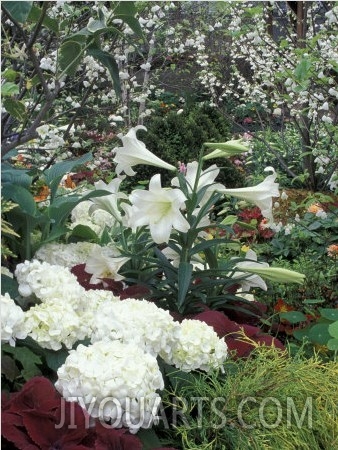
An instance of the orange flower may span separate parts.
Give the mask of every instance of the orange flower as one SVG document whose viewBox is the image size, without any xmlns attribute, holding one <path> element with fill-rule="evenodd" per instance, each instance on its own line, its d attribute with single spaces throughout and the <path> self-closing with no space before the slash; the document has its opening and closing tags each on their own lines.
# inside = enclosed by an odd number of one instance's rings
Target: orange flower
<svg viewBox="0 0 338 450">
<path fill-rule="evenodd" d="M 323 210 L 322 206 L 318 203 L 313 203 L 315 204 L 310 205 L 307 210 L 308 212 L 316 214 L 317 213 L 321 211 L 323 211 Z"/>
<path fill-rule="evenodd" d="M 338 244 L 331 244 L 331 245 L 327 247 L 327 253 L 329 257 L 336 258 L 338 257 Z"/>
<path fill-rule="evenodd" d="M 40 202 L 45 201 L 48 197 L 50 193 L 50 189 L 48 188 L 49 187 L 45 185 L 41 187 L 37 195 L 35 196 L 34 197 L 35 202 Z"/>
<path fill-rule="evenodd" d="M 76 185 L 69 174 L 67 174 L 67 176 L 64 182 L 65 189 L 66 188 L 73 189 L 77 186 Z"/>
<path fill-rule="evenodd" d="M 274 307 L 274 310 L 279 313 L 282 312 L 294 311 L 293 310 L 295 309 L 290 305 L 286 304 L 283 300 L 281 298 L 277 300 L 277 302 Z"/>
</svg>

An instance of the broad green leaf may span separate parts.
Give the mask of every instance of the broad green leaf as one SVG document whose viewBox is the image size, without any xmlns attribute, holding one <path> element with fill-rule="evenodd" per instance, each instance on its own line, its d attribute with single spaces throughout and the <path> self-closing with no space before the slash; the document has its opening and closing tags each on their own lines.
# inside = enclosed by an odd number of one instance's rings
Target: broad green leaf
<svg viewBox="0 0 338 450">
<path fill-rule="evenodd" d="M 99 238 L 98 236 L 93 229 L 88 226 L 84 225 L 77 225 L 77 226 L 73 228 L 71 233 L 71 237 L 75 237 L 84 240 L 95 242 L 99 242 Z"/>
<path fill-rule="evenodd" d="M 1 357 L 1 374 L 8 380 L 12 382 L 18 377 L 20 376 L 20 372 L 13 358 L 14 357 L 4 354 Z"/>
<path fill-rule="evenodd" d="M 92 153 L 87 153 L 79 157 L 59 162 L 55 164 L 44 172 L 45 179 L 47 184 L 50 185 L 53 180 L 58 178 L 62 178 L 66 173 L 72 172 L 75 168 L 92 160 L 93 158 Z"/>
<path fill-rule="evenodd" d="M 308 337 L 309 331 L 308 327 L 303 329 L 298 329 L 293 332 L 293 336 L 297 339 L 301 341 L 306 340 L 308 340 L 309 336 Z"/>
<path fill-rule="evenodd" d="M 20 73 L 10 68 L 9 68 L 5 70 L 2 75 L 3 79 L 7 80 L 5 81 L 13 82 L 15 81 L 19 74 Z"/>
<path fill-rule="evenodd" d="M 8 276 L 2 274 L 1 277 L 1 295 L 3 295 L 7 292 L 11 298 L 14 299 L 19 295 L 18 290 L 18 283 L 16 279 L 17 278 L 12 278 Z"/>
<path fill-rule="evenodd" d="M 309 73 L 311 66 L 311 60 L 310 62 L 307 58 L 303 58 L 297 66 L 294 71 L 294 73 L 298 81 L 303 81 L 307 79 L 309 75 Z"/>
<path fill-rule="evenodd" d="M 235 215 L 228 215 L 228 216 L 224 218 L 221 222 L 222 225 L 227 225 L 225 226 L 232 225 L 237 221 L 237 216 Z"/>
<path fill-rule="evenodd" d="M 323 303 L 326 301 L 323 299 L 306 299 L 302 302 L 305 304 L 314 304 Z"/>
<path fill-rule="evenodd" d="M 333 338 L 335 339 L 330 339 L 327 343 L 327 345 L 328 349 L 334 351 L 338 351 L 338 338 Z"/>
<path fill-rule="evenodd" d="M 107 52 L 101 50 L 95 43 L 87 49 L 87 54 L 93 57 L 103 64 L 108 70 L 112 78 L 115 92 L 118 97 L 122 96 L 121 95 L 121 88 L 120 83 L 119 72 L 117 64 L 114 57 Z"/>
<path fill-rule="evenodd" d="M 338 339 L 338 320 L 329 325 L 328 329 L 329 333 L 333 338 Z"/>
<path fill-rule="evenodd" d="M 26 109 L 24 103 L 16 99 L 12 98 L 6 98 L 3 103 L 3 105 L 8 113 L 15 118 L 21 122 L 23 122 L 26 118 Z"/>
<path fill-rule="evenodd" d="M 138 37 L 143 38 L 143 32 L 138 20 L 135 17 L 137 11 L 134 2 L 128 1 L 121 1 L 117 6 L 114 11 L 114 18 L 120 19 L 124 21 L 132 30 Z"/>
<path fill-rule="evenodd" d="M 54 351 L 45 349 L 44 352 L 44 356 L 47 364 L 49 368 L 53 370 L 55 372 L 63 365 L 69 353 L 66 349 L 61 349 L 57 351 Z"/>
<path fill-rule="evenodd" d="M 52 242 L 58 239 L 63 236 L 69 232 L 69 230 L 66 226 L 58 225 L 57 226 L 53 226 L 52 230 L 49 233 L 47 237 L 43 239 L 36 248 L 34 248 L 35 251 L 43 244 L 50 242 Z"/>
<path fill-rule="evenodd" d="M 295 323 L 303 322 L 307 320 L 307 318 L 302 312 L 296 311 L 288 311 L 290 312 L 286 312 L 280 313 L 280 319 L 286 320 L 292 324 L 297 324 Z"/>
<path fill-rule="evenodd" d="M 178 300 L 177 298 L 179 311 L 183 311 L 185 298 L 190 286 L 191 280 L 193 265 L 187 262 L 180 262 L 178 270 Z"/>
<path fill-rule="evenodd" d="M 316 221 L 312 223 L 308 226 L 308 229 L 312 231 L 315 230 L 320 229 L 318 228 L 322 227 L 322 223 L 318 221 Z"/>
<path fill-rule="evenodd" d="M 13 96 L 17 94 L 19 94 L 19 87 L 17 84 L 7 81 L 9 82 L 5 82 L 1 87 L 1 95 L 2 97 Z"/>
<path fill-rule="evenodd" d="M 17 185 L 10 184 L 8 183 L 3 186 L 2 190 L 2 194 L 5 199 L 10 200 L 18 204 L 22 212 L 30 215 L 34 217 L 36 215 L 37 209 L 35 201 L 33 196 L 28 190 L 21 186 Z"/>
<path fill-rule="evenodd" d="M 61 44 L 59 51 L 59 64 L 61 71 L 66 73 L 67 75 L 74 76 L 79 63 L 83 56 L 83 48 L 81 44 L 74 40 L 70 41 L 68 40 Z"/>
<path fill-rule="evenodd" d="M 53 228 L 63 223 L 65 219 L 69 216 L 74 207 L 81 202 L 96 197 L 103 196 L 107 195 L 108 191 L 98 190 L 94 190 L 81 197 L 76 195 L 72 196 L 66 196 L 58 197 L 51 205 L 48 209 L 48 213 L 51 220 L 53 224 Z"/>
<path fill-rule="evenodd" d="M 44 20 L 43 18 L 42 24 L 47 28 L 57 34 L 58 34 L 59 30 L 59 22 L 55 19 L 52 18 L 47 15 L 45 15 Z M 41 15 L 42 9 L 34 5 L 33 5 L 30 11 L 28 18 L 28 20 L 35 22 L 37 22 L 39 19 Z"/>
<path fill-rule="evenodd" d="M 334 321 L 338 321 L 338 309 L 330 308 L 320 308 L 319 311 L 322 317 L 326 318 L 326 319 Z"/>
<path fill-rule="evenodd" d="M 12 166 L 8 163 L 3 163 L 1 167 L 1 178 L 2 184 L 10 183 L 15 185 L 19 185 L 23 187 L 29 188 L 32 182 L 32 177 L 28 175 L 28 170 L 24 169 L 17 169 Z"/>
<path fill-rule="evenodd" d="M 160 358 L 159 363 L 161 370 L 169 379 L 174 392 L 179 392 L 183 389 L 194 384 L 196 380 L 200 375 L 196 372 L 184 372 L 172 366 L 164 363 Z"/>
<path fill-rule="evenodd" d="M 309 339 L 314 343 L 316 343 L 322 345 L 327 345 L 328 339 L 329 341 L 332 337 L 328 330 L 329 325 L 324 323 L 318 323 L 311 327 L 308 334 Z"/>
<path fill-rule="evenodd" d="M 41 374 L 40 368 L 36 367 L 42 363 L 41 358 L 37 355 L 31 350 L 27 347 L 21 347 L 17 346 L 15 347 L 11 347 L 6 345 L 6 347 L 2 349 L 5 353 L 12 354 L 15 360 L 17 360 L 22 366 L 21 376 L 26 380 L 28 380 L 34 376 Z"/>
<path fill-rule="evenodd" d="M 27 19 L 33 4 L 33 2 L 31 1 L 4 1 L 3 0 L 2 5 L 5 9 L 11 16 L 14 19 L 19 22 L 22 23 L 26 22 Z"/>
<path fill-rule="evenodd" d="M 100 20 L 93 20 L 87 25 L 87 29 L 92 33 L 94 33 L 98 31 L 102 31 L 106 29 L 107 27 L 105 22 Z"/>
<path fill-rule="evenodd" d="M 161 442 L 156 434 L 154 429 L 140 429 L 137 435 L 138 437 L 141 441 L 143 445 L 141 450 L 150 450 L 162 447 Z"/>
</svg>

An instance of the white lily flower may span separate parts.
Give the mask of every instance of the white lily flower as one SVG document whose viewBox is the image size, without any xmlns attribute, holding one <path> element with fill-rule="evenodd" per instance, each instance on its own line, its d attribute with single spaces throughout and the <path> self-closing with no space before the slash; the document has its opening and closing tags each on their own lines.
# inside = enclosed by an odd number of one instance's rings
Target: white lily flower
<svg viewBox="0 0 338 450">
<path fill-rule="evenodd" d="M 246 258 L 249 261 L 242 261 L 238 263 L 234 266 L 242 271 L 237 271 L 230 276 L 234 279 L 240 278 L 248 274 L 247 269 L 253 269 L 265 267 L 269 267 L 268 263 L 261 262 L 257 262 L 257 255 L 253 250 L 249 249 L 246 253 Z M 245 292 L 250 290 L 250 288 L 258 287 L 266 291 L 267 290 L 267 286 L 264 280 L 257 274 L 254 274 L 238 280 L 238 282 L 241 286 L 241 291 Z"/>
<path fill-rule="evenodd" d="M 124 277 L 117 273 L 120 269 L 130 258 L 126 257 L 122 257 L 118 251 L 107 246 L 103 247 L 98 245 L 93 248 L 92 252 L 88 256 L 85 268 L 86 273 L 92 274 L 90 282 L 92 284 L 96 284 L 100 283 L 102 278 L 108 278 L 112 279 L 116 281 L 121 281 Z"/>
<path fill-rule="evenodd" d="M 134 190 L 131 194 L 129 198 L 133 208 L 128 210 L 129 220 L 133 228 L 148 225 L 150 229 L 151 236 L 155 243 L 160 244 L 169 241 L 172 228 L 182 232 L 187 232 L 190 226 L 188 222 L 183 216 L 180 209 L 185 206 L 186 196 L 178 189 L 165 189 L 161 187 L 161 179 L 158 173 L 151 178 L 148 191 L 142 190 Z"/>
<path fill-rule="evenodd" d="M 135 133 L 140 129 L 147 130 L 145 126 L 140 125 L 130 129 L 126 135 L 119 134 L 118 137 L 122 140 L 123 146 L 114 148 L 115 156 L 113 160 L 117 165 L 116 168 L 116 172 L 119 176 L 123 172 L 127 175 L 131 176 L 136 174 L 131 167 L 141 164 L 154 166 L 174 171 L 177 169 L 174 166 L 167 163 L 148 150 L 143 142 L 138 140 Z"/>
<path fill-rule="evenodd" d="M 257 185 L 252 187 L 232 189 L 217 189 L 222 193 L 227 195 L 228 194 L 241 199 L 246 200 L 255 204 L 260 208 L 262 215 L 272 221 L 273 220 L 272 209 L 272 197 L 279 197 L 279 184 L 275 182 L 277 175 L 273 167 L 268 167 L 263 170 L 266 171 L 272 171 L 273 173 L 265 178 L 265 180 Z"/>
<path fill-rule="evenodd" d="M 90 214 L 97 209 L 101 209 L 110 213 L 120 223 L 122 219 L 118 204 L 118 199 L 126 199 L 128 198 L 126 194 L 119 192 L 120 183 L 124 180 L 117 178 L 115 178 L 108 184 L 101 180 L 94 183 L 96 190 L 105 190 L 111 192 L 111 194 L 105 196 L 92 198 L 91 200 L 93 204 L 89 211 Z"/>
<path fill-rule="evenodd" d="M 207 202 L 214 191 L 219 190 L 225 189 L 224 185 L 214 182 L 220 171 L 220 169 L 215 164 L 200 173 L 197 185 L 197 191 L 198 191 L 205 186 L 210 185 L 207 189 L 200 203 L 201 206 Z M 189 194 L 192 192 L 196 182 L 197 173 L 198 169 L 198 164 L 197 160 L 187 164 L 186 173 L 185 177 L 187 182 L 188 190 Z M 179 182 L 178 177 L 172 178 L 171 185 L 179 187 Z"/>
</svg>

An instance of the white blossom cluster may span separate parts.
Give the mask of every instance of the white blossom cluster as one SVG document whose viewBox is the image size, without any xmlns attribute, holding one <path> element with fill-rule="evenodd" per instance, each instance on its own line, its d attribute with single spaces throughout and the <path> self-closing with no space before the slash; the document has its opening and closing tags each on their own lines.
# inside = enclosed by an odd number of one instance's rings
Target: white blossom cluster
<svg viewBox="0 0 338 450">
<path fill-rule="evenodd" d="M 103 290 L 85 290 L 78 282 L 75 276 L 65 267 L 35 259 L 20 264 L 16 267 L 15 275 L 19 284 L 18 289 L 21 296 L 30 300 L 33 294 L 40 303 L 33 306 L 24 313 L 24 328 L 30 337 L 37 341 L 42 347 L 54 350 L 60 349 L 63 345 L 70 350 L 75 342 L 90 337 L 91 331 L 90 326 L 94 312 L 102 302 L 112 302 L 120 300 L 109 291 Z M 53 247 L 56 255 L 58 255 L 57 246 Z M 65 245 L 64 254 L 68 253 Z M 67 263 L 70 264 L 66 255 Z"/>
<path fill-rule="evenodd" d="M 245 104 L 249 102 L 257 103 L 269 113 L 278 116 L 284 115 L 289 116 L 298 121 L 302 121 L 305 113 L 311 124 L 311 132 L 313 136 L 321 136 L 313 145 L 315 156 L 333 158 L 332 146 L 323 145 L 320 149 L 321 141 L 328 142 L 328 133 L 332 128 L 336 115 L 334 105 L 338 94 L 332 74 L 335 63 L 338 59 L 337 6 L 326 14 L 326 21 L 315 24 L 318 5 L 314 2 L 308 4 L 308 22 L 306 38 L 308 54 L 304 51 L 300 53 L 297 39 L 296 31 L 289 30 L 283 38 L 282 44 L 278 43 L 266 30 L 268 14 L 256 14 L 250 15 L 250 31 L 248 31 L 248 24 L 247 9 L 251 4 L 246 3 L 244 8 L 238 8 L 238 4 L 230 5 L 229 16 L 232 17 L 229 28 L 236 36 L 232 41 L 230 48 L 230 57 L 233 62 L 230 81 L 224 86 L 223 98 L 233 97 Z M 328 184 L 333 191 L 336 187 L 337 174 L 333 173 Z M 250 68 L 250 77 L 244 75 L 240 68 L 244 61 Z M 285 13 L 290 16 L 293 14 L 289 8 Z M 315 35 L 316 40 L 310 43 Z"/>
<path fill-rule="evenodd" d="M 168 351 L 163 351 L 159 354 L 167 363 L 175 366 L 183 371 L 188 372 L 198 369 L 209 372 L 212 368 L 221 368 L 227 356 L 227 347 L 223 339 L 220 339 L 214 329 L 202 321 L 190 319 L 185 319 L 180 324 L 178 337 Z"/>
<path fill-rule="evenodd" d="M 94 205 L 90 200 L 81 202 L 73 208 L 71 215 L 71 221 L 70 228 L 72 229 L 79 225 L 84 225 L 89 227 L 100 237 L 106 227 L 110 228 L 112 225 L 112 216 L 109 212 L 99 209 L 89 212 L 90 208 Z"/>
<path fill-rule="evenodd" d="M 14 300 L 6 293 L 5 295 L 1 295 L 1 342 L 5 343 L 9 343 L 11 346 L 15 346 L 16 339 L 25 339 L 27 335 L 27 327 L 24 322 L 25 318 L 25 314 L 19 306 L 15 304 Z"/>
<path fill-rule="evenodd" d="M 67 302 L 76 306 L 78 305 L 83 294 L 84 289 L 79 284 L 76 277 L 70 272 L 68 268 L 57 265 L 52 265 L 45 262 L 41 262 L 37 260 L 27 261 L 23 263 L 18 264 L 15 271 L 15 275 L 19 284 L 18 291 L 24 297 L 29 297 L 34 294 L 41 302 L 46 302 L 52 299 L 56 299 L 63 300 L 67 295 Z"/>
<path fill-rule="evenodd" d="M 144 300 L 126 299 L 118 303 L 104 302 L 100 304 L 93 318 L 91 339 L 91 343 L 106 339 L 117 340 L 126 343 L 134 342 L 137 347 L 155 356 L 162 352 L 170 351 L 170 349 L 178 337 L 179 331 L 179 324 L 175 322 L 169 312 L 157 307 L 155 303 Z"/>
<path fill-rule="evenodd" d="M 97 290 L 85 291 L 67 268 L 35 260 L 18 264 L 15 274 L 19 283 L 19 291 L 22 296 L 35 295 L 42 303 L 34 305 L 24 313 L 7 295 L 2 300 L 7 315 L 2 316 L 3 340 L 14 343 L 15 338 L 24 338 L 27 334 L 42 347 L 56 351 L 65 346 L 70 352 L 65 364 L 59 368 L 56 387 L 67 400 L 74 396 L 92 417 L 110 421 L 114 427 L 126 426 L 134 434 L 141 428 L 150 428 L 154 422 L 159 405 L 159 395 L 157 391 L 163 389 L 164 383 L 156 358 L 159 354 L 167 363 L 187 372 L 198 369 L 207 371 L 221 367 L 227 356 L 227 346 L 207 324 L 196 320 L 185 320 L 181 323 L 175 322 L 169 312 L 157 307 L 154 303 L 143 300 L 130 299 L 120 300 L 109 291 Z M 39 253 L 48 257 L 52 248 L 67 263 L 88 254 L 87 246 L 79 245 L 74 252 L 78 251 L 78 256 L 70 256 L 65 245 L 59 253 L 57 246 L 46 248 Z M 72 351 L 75 343 L 88 337 L 92 340 L 89 346 L 80 345 Z"/>
<path fill-rule="evenodd" d="M 37 342 L 41 347 L 53 350 L 60 350 L 63 344 L 67 349 L 71 349 L 77 341 L 85 339 L 88 334 L 88 328 L 71 304 L 65 300 L 58 298 L 54 298 L 44 303 L 33 306 L 25 313 L 25 324 L 29 331 L 28 335 Z"/>
<path fill-rule="evenodd" d="M 59 265 L 69 269 L 77 265 L 85 263 L 87 259 L 93 248 L 97 245 L 89 242 L 78 242 L 76 243 L 71 243 L 67 244 L 59 243 L 47 243 L 40 247 L 35 254 L 34 258 L 40 261 L 45 262 L 52 265 Z"/>
<path fill-rule="evenodd" d="M 57 371 L 58 379 L 55 384 L 57 389 L 65 399 L 71 401 L 75 398 L 85 408 L 92 417 L 107 421 L 110 420 L 113 427 L 118 428 L 123 426 L 129 428 L 130 433 L 135 433 L 141 428 L 150 428 L 155 420 L 160 398 L 156 391 L 164 389 L 164 381 L 155 356 L 143 351 L 132 343 L 128 345 L 117 340 L 109 341 L 102 340 L 87 346 L 79 345 L 76 350 L 71 350 L 65 362 Z"/>
</svg>

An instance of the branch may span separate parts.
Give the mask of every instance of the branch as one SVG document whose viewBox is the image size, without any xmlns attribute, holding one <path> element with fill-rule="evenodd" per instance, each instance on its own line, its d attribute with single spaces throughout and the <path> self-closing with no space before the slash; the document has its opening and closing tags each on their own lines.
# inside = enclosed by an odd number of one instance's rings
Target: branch
<svg viewBox="0 0 338 450">
<path fill-rule="evenodd" d="M 36 40 L 48 7 L 48 2 L 46 2 L 43 7 L 41 15 L 38 21 L 34 33 L 29 40 L 25 31 L 22 27 L 19 22 L 16 21 L 6 9 L 2 7 L 9 18 L 14 24 L 21 35 L 26 47 L 27 54 L 40 81 L 45 97 L 46 101 L 45 105 L 41 108 L 34 121 L 28 128 L 16 141 L 4 143 L 2 146 L 2 156 L 6 155 L 10 150 L 35 138 L 38 137 L 36 130 L 47 113 L 51 108 L 52 105 L 60 90 L 60 84 L 55 80 L 55 88 L 53 92 L 48 88 L 47 82 L 35 53 L 33 46 Z"/>
<path fill-rule="evenodd" d="M 283 158 L 281 158 L 279 154 L 273 149 L 265 139 L 257 136 L 258 135 L 252 134 L 253 138 L 263 143 L 273 155 L 274 155 L 281 166 L 285 170 L 287 174 L 293 178 L 296 178 L 297 176 L 288 166 L 285 162 Z M 247 130 L 244 126 L 239 123 L 235 122 L 230 115 L 224 112 L 223 114 L 233 123 L 240 128 L 245 132 L 247 132 Z"/>
</svg>

